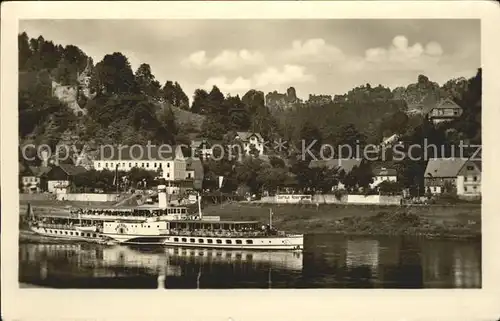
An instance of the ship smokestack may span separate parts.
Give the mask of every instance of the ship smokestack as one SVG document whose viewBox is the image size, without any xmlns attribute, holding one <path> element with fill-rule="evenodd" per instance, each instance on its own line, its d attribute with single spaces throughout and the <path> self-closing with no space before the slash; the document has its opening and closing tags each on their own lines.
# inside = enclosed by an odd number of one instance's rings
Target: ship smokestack
<svg viewBox="0 0 500 321">
<path fill-rule="evenodd" d="M 166 209 L 167 207 L 167 199 L 166 186 L 164 185 L 160 185 L 157 187 L 158 191 L 158 198 L 159 208 L 162 209 Z"/>
</svg>

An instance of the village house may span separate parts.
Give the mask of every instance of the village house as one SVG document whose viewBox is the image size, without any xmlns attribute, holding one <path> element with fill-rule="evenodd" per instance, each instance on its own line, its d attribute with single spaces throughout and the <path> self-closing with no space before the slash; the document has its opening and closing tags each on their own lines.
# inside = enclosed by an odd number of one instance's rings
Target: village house
<svg viewBox="0 0 500 321">
<path fill-rule="evenodd" d="M 60 164 L 55 166 L 54 166 L 48 171 L 46 175 L 47 183 L 47 191 L 51 193 L 59 194 L 60 193 L 65 194 L 70 192 L 70 188 L 73 178 L 77 175 L 83 173 L 87 171 L 84 167 L 72 165 L 73 164 Z"/>
<path fill-rule="evenodd" d="M 187 160 L 186 167 L 186 180 L 191 181 L 192 181 L 192 188 L 196 190 L 201 190 L 204 177 L 204 170 L 202 162 L 198 159 L 193 159 L 191 158 Z"/>
<path fill-rule="evenodd" d="M 47 166 L 25 166 L 20 163 L 20 172 L 22 188 L 22 192 L 27 193 L 38 193 L 47 190 L 47 174 L 51 168 Z"/>
<path fill-rule="evenodd" d="M 427 114 L 429 119 L 435 124 L 439 123 L 453 120 L 461 116 L 463 111 L 461 107 L 452 100 L 448 98 L 448 99 L 441 100 L 438 104 L 431 108 Z"/>
<path fill-rule="evenodd" d="M 104 170 L 117 171 L 129 171 L 133 168 L 141 168 L 145 170 L 158 172 L 159 177 L 171 182 L 184 180 L 186 176 L 186 159 L 180 146 L 145 146 L 133 145 L 131 146 L 125 146 L 103 148 L 102 153 L 93 161 L 95 170 L 99 171 Z"/>
<path fill-rule="evenodd" d="M 194 155 L 191 155 L 205 160 L 206 160 L 212 157 L 213 155 L 213 150 L 211 145 L 207 139 L 201 138 L 203 139 L 192 140 L 191 143 L 190 148 L 194 151 Z"/>
<path fill-rule="evenodd" d="M 239 141 L 242 143 L 244 152 L 249 155 L 253 148 L 258 151 L 259 156 L 264 154 L 264 140 L 262 136 L 258 133 L 246 132 L 237 132 L 235 138 L 235 140 Z"/>
<path fill-rule="evenodd" d="M 373 174 L 373 181 L 370 185 L 371 189 L 376 187 L 380 184 L 385 181 L 392 182 L 397 182 L 397 171 L 394 169 L 380 166 L 372 170 Z"/>
<path fill-rule="evenodd" d="M 474 161 L 468 160 L 462 167 L 458 173 L 457 178 L 457 195 L 461 196 L 465 198 L 477 198 L 481 196 L 481 175 L 482 165 L 480 161 Z"/>
<path fill-rule="evenodd" d="M 318 160 L 312 160 L 309 165 L 309 168 L 319 168 L 317 167 L 323 168 L 325 167 L 329 169 L 338 168 L 339 172 L 342 171 L 347 175 L 352 171 L 354 167 L 358 167 L 362 164 L 362 159 L 344 159 L 340 159 Z M 331 190 L 342 190 L 346 188 L 340 181 L 337 186 L 333 186 Z"/>
<path fill-rule="evenodd" d="M 480 197 L 481 193 L 481 162 L 462 158 L 432 158 L 428 162 L 424 176 L 425 189 L 432 194 L 441 194 L 447 192 L 452 192 L 459 196 L 466 198 Z"/>
</svg>

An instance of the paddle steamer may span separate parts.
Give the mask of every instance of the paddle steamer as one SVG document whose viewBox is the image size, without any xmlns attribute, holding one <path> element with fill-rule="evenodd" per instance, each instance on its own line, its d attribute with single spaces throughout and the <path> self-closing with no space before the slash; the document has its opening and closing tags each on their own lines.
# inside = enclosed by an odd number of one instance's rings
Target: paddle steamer
<svg viewBox="0 0 500 321">
<path fill-rule="evenodd" d="M 268 225 L 262 225 L 257 221 L 221 221 L 219 216 L 203 216 L 201 209 L 201 197 L 198 197 L 198 213 L 189 213 L 188 207 L 171 207 L 167 205 L 166 188 L 163 184 L 157 187 L 159 203 L 157 208 L 142 209 L 96 210 L 81 210 L 75 213 L 70 217 L 51 217 L 47 215 L 33 223 L 31 229 L 41 235 L 80 240 L 94 240 L 104 242 L 114 242 L 128 244 L 162 244 L 168 246 L 176 246 L 206 248 L 262 250 L 303 250 L 303 234 L 288 234 L 282 231 L 278 231 L 272 227 L 272 212 L 270 212 L 270 220 Z"/>
</svg>

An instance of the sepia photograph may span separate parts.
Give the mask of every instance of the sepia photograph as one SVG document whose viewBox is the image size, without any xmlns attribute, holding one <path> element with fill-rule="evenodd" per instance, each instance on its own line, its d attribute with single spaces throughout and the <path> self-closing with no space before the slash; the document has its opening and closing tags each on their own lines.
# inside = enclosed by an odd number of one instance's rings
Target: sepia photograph
<svg viewBox="0 0 500 321">
<path fill-rule="evenodd" d="M 19 282 L 24 286 L 78 288 L 481 288 L 481 95 L 480 20 L 228 20 L 224 21 L 29 20 L 19 22 L 19 165 L 20 231 Z M 224 38 L 209 38 L 228 29 L 233 31 Z"/>
<path fill-rule="evenodd" d="M 290 2 L 290 15 L 282 4 L 265 2 L 249 14 L 251 2 L 236 4 L 179 2 L 175 4 L 148 3 L 134 14 L 110 3 L 107 10 L 67 3 L 42 10 L 38 4 L 6 22 L 2 14 L 2 56 L 11 60 L 2 63 L 2 260 L 17 277 L 9 282 L 23 302 L 36 302 L 59 318 L 56 307 L 65 297 L 93 308 L 62 306 L 64 316 L 117 311 L 126 318 L 143 315 L 132 304 L 178 310 L 183 320 L 193 315 L 220 320 L 242 321 L 235 309 L 245 303 L 245 316 L 293 314 L 291 306 L 301 311 L 288 320 L 333 315 L 324 308 L 338 306 L 338 317 L 365 316 L 393 305 L 401 307 L 384 311 L 400 320 L 411 320 L 404 306 L 442 317 L 447 301 L 460 315 L 473 315 L 473 306 L 488 306 L 491 298 L 480 299 L 479 294 L 493 293 L 492 218 L 495 214 L 495 119 L 491 98 L 500 88 L 488 87 L 499 70 L 492 69 L 492 40 L 485 36 L 491 22 L 478 16 L 481 10 L 448 15 L 408 13 L 390 17 L 390 10 L 364 16 L 357 5 L 336 17 L 330 12 L 340 4 Z M 355 308 L 362 295 L 376 308 Z M 153 317 L 164 317 L 166 312 L 151 312 Z M 146 299 L 154 294 L 160 301 Z M 431 309 L 432 302 L 443 311 Z"/>
</svg>

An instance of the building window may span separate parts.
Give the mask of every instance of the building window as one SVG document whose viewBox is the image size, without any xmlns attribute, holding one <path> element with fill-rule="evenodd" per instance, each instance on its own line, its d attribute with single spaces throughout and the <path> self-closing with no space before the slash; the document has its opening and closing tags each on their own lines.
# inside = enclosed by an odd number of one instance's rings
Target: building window
<svg viewBox="0 0 500 321">
<path fill-rule="evenodd" d="M 108 168 L 108 163 L 105 163 L 105 167 Z"/>
<path fill-rule="evenodd" d="M 236 244 L 242 244 L 242 241 L 240 240 L 236 240 Z"/>
<path fill-rule="evenodd" d="M 144 163 L 143 164 L 142 162 L 141 167 L 144 168 Z"/>
<path fill-rule="evenodd" d="M 178 238 L 174 238 L 174 242 L 178 242 L 179 239 Z"/>
<path fill-rule="evenodd" d="M 192 237 L 190 240 L 191 243 L 194 243 L 195 241 L 194 237 L 193 239 Z"/>
<path fill-rule="evenodd" d="M 187 242 L 187 239 L 186 238 L 182 238 L 182 242 Z"/>
<path fill-rule="evenodd" d="M 465 192 L 467 192 L 467 186 L 465 186 L 464 189 Z"/>
<path fill-rule="evenodd" d="M 188 178 L 191 178 L 191 173 L 188 173 Z"/>
<path fill-rule="evenodd" d="M 218 239 L 216 240 L 217 244 L 222 244 L 222 240 Z"/>
<path fill-rule="evenodd" d="M 231 240 L 226 240 L 226 244 L 232 244 Z"/>
<path fill-rule="evenodd" d="M 474 166 L 467 166 L 467 170 L 474 170 Z"/>
<path fill-rule="evenodd" d="M 153 164 L 155 169 L 157 167 L 157 163 L 156 162 Z"/>
<path fill-rule="evenodd" d="M 212 239 L 208 239 L 207 242 L 208 243 L 212 244 L 213 242 L 213 240 Z"/>
<path fill-rule="evenodd" d="M 253 244 L 253 240 L 246 240 L 246 244 Z"/>
<path fill-rule="evenodd" d="M 97 167 L 101 168 L 99 167 L 101 167 L 101 163 L 99 161 L 97 164 Z"/>
<path fill-rule="evenodd" d="M 167 163 L 167 168 L 171 167 L 170 166 L 170 163 Z"/>
<path fill-rule="evenodd" d="M 170 173 L 167 173 L 167 178 L 171 177 L 170 176 Z"/>
<path fill-rule="evenodd" d="M 204 240 L 203 239 L 199 239 L 198 242 L 200 243 L 204 243 Z"/>
<path fill-rule="evenodd" d="M 477 176 L 474 176 L 473 179 L 473 181 L 477 181 Z"/>
<path fill-rule="evenodd" d="M 123 161 L 122 166 L 123 167 L 127 166 L 126 165 Z"/>
<path fill-rule="evenodd" d="M 129 163 L 129 168 L 133 167 L 132 166 L 132 163 L 130 161 Z"/>
</svg>

